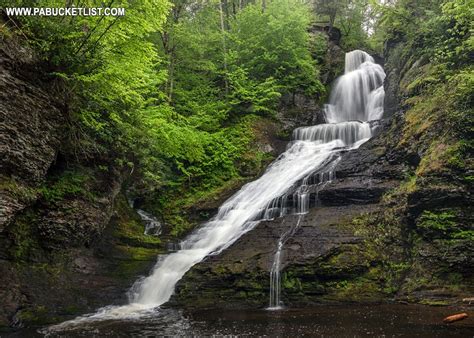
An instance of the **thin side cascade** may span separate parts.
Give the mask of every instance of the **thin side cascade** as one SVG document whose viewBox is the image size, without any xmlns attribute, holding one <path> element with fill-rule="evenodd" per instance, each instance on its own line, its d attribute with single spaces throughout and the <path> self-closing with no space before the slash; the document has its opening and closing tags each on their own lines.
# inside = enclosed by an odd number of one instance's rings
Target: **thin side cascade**
<svg viewBox="0 0 474 338">
<path fill-rule="evenodd" d="M 159 236 L 160 235 L 162 230 L 162 226 L 160 222 L 157 219 L 157 218 L 143 210 L 139 209 L 136 210 L 136 211 L 140 217 L 143 222 L 145 223 L 145 227 L 144 234 L 147 235 Z"/>
<path fill-rule="evenodd" d="M 283 305 L 281 301 L 281 280 L 280 276 L 281 266 L 281 253 L 284 245 L 288 239 L 290 239 L 299 227 L 303 214 L 300 214 L 297 221 L 294 226 L 290 227 L 288 231 L 282 234 L 279 240 L 277 245 L 277 249 L 275 253 L 270 274 L 270 297 L 268 310 L 277 310 L 282 309 Z"/>
<path fill-rule="evenodd" d="M 130 291 L 130 304 L 122 306 L 110 306 L 99 309 L 96 313 L 83 316 L 67 322 L 51 327 L 50 331 L 59 330 L 88 321 L 130 318 L 146 315 L 170 299 L 177 283 L 190 268 L 212 254 L 217 254 L 226 249 L 244 234 L 252 229 L 262 220 L 281 216 L 287 213 L 302 214 L 307 207 L 308 194 L 305 188 L 295 190 L 295 186 L 304 186 L 303 182 L 307 177 L 306 186 L 313 173 L 321 173 L 339 159 L 340 152 L 357 148 L 371 137 L 370 125 L 366 122 L 375 117 L 380 118 L 383 107 L 383 80 L 385 76 L 382 67 L 376 65 L 368 54 L 362 51 L 354 51 L 346 54 L 346 72 L 337 82 L 329 104 L 326 108 L 326 119 L 329 124 L 297 129 L 294 134 L 294 139 L 289 145 L 286 151 L 271 164 L 260 178 L 245 185 L 219 208 L 216 216 L 196 230 L 181 243 L 177 251 L 160 257 L 150 275 L 135 282 Z M 294 207 L 288 206 L 289 191 L 295 191 L 299 200 Z"/>
<path fill-rule="evenodd" d="M 331 163 L 329 171 L 324 171 L 305 177 L 300 185 L 294 194 L 296 204 L 295 208 L 298 219 L 294 226 L 293 226 L 280 236 L 270 272 L 270 297 L 268 310 L 277 310 L 282 309 L 284 304 L 281 300 L 281 280 L 280 276 L 281 268 L 281 253 L 285 243 L 293 236 L 300 225 L 302 219 L 309 210 L 309 195 L 308 190 L 311 185 L 316 185 L 321 189 L 327 184 L 331 182 L 335 176 L 334 173 L 334 169 L 340 158 L 339 158 Z"/>
</svg>

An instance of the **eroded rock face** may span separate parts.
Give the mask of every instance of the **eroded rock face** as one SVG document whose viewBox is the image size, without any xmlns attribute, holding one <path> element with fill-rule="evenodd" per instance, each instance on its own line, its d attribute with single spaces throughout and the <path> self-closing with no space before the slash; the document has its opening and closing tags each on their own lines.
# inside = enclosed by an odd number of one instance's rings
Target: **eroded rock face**
<svg viewBox="0 0 474 338">
<path fill-rule="evenodd" d="M 67 142 L 66 113 L 55 94 L 58 84 L 49 79 L 42 63 L 35 56 L 21 41 L 2 37 L 0 44 L 0 300 L 0 327 L 41 325 L 60 321 L 114 302 L 126 303 L 126 291 L 137 278 L 151 267 L 161 247 L 158 239 L 143 234 L 144 228 L 138 217 L 128 205 L 124 197 L 118 198 L 125 173 L 111 164 L 108 158 L 96 158 L 92 161 L 80 163 L 65 160 L 67 154 L 57 155 Z"/>
<path fill-rule="evenodd" d="M 295 215 L 271 221 L 262 222 L 253 230 L 242 237 L 238 242 L 218 256 L 212 256 L 191 270 L 179 284 L 172 303 L 185 307 L 260 308 L 268 306 L 269 284 L 269 273 L 278 241 L 282 233 L 288 230 L 297 220 L 299 216 Z M 371 210 L 369 206 L 357 206 L 353 208 L 341 207 L 314 208 L 300 220 L 300 227 L 285 245 L 282 255 L 282 282 L 284 286 L 283 298 L 286 303 L 299 304 L 317 302 L 317 297 L 328 293 L 324 285 L 325 281 L 351 276 L 359 269 L 366 270 L 363 265 L 358 266 L 342 262 L 331 268 L 316 267 L 319 262 L 351 251 L 351 247 L 360 242 L 360 238 L 349 231 L 340 227 L 339 222 L 346 220 L 360 212 Z"/>
<path fill-rule="evenodd" d="M 27 205 L 29 201 L 27 191 L 43 181 L 47 171 L 56 157 L 57 150 L 63 136 L 65 116 L 58 108 L 54 98 L 48 91 L 51 84 L 40 77 L 39 62 L 31 51 L 22 47 L 14 39 L 7 39 L 0 44 L 0 170 L 2 177 L 2 182 L 1 196 L 3 201 L 0 210 L 0 232 L 16 213 Z"/>
</svg>

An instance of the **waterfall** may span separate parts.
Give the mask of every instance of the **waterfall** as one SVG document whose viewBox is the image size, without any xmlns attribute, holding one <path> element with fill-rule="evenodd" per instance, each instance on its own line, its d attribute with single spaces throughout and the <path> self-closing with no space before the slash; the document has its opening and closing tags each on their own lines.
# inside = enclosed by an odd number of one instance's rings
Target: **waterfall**
<svg viewBox="0 0 474 338">
<path fill-rule="evenodd" d="M 294 226 L 290 227 L 288 231 L 282 234 L 278 242 L 276 252 L 274 256 L 273 262 L 270 273 L 270 291 L 269 310 L 276 310 L 281 309 L 282 303 L 280 299 L 281 291 L 281 280 L 280 276 L 281 258 L 281 253 L 283 246 L 289 238 L 291 238 L 296 231 L 299 227 L 302 218 L 302 214 L 300 214 L 297 221 Z"/>
<path fill-rule="evenodd" d="M 323 181 L 332 179 L 332 170 L 339 159 L 340 150 L 355 149 L 371 137 L 371 129 L 367 121 L 380 118 L 383 111 L 383 81 L 385 75 L 381 66 L 375 64 L 373 58 L 365 52 L 357 50 L 346 54 L 346 73 L 337 80 L 328 105 L 325 106 L 326 124 L 296 129 L 286 151 L 272 163 L 261 177 L 245 185 L 219 208 L 216 216 L 196 230 L 181 243 L 179 250 L 160 257 L 150 275 L 137 281 L 131 289 L 129 305 L 103 308 L 95 314 L 81 317 L 72 321 L 76 323 L 86 320 L 99 320 L 137 316 L 140 311 L 148 311 L 168 301 L 172 295 L 177 283 L 191 267 L 211 255 L 215 255 L 226 249 L 244 234 L 254 228 L 261 220 L 274 218 L 290 213 L 303 215 L 308 211 L 309 203 L 307 188 L 313 179 L 318 184 Z M 279 278 L 281 250 L 287 237 L 293 233 L 296 227 L 280 238 L 275 258 L 275 281 L 278 285 L 274 303 L 279 306 Z M 292 196 L 293 206 L 288 204 Z"/>
<path fill-rule="evenodd" d="M 383 69 L 380 65 L 376 64 L 371 56 L 362 51 L 357 50 L 346 54 L 345 59 L 345 74 L 337 80 L 330 96 L 330 103 L 325 106 L 325 112 L 327 123 L 334 123 L 350 121 L 367 121 L 381 119 L 383 112 L 383 104 L 384 94 L 383 83 L 385 76 Z"/>
<path fill-rule="evenodd" d="M 367 123 L 350 120 L 368 121 L 375 114 L 380 114 L 383 102 L 380 93 L 383 89 L 384 73 L 382 67 L 374 63 L 373 58 L 363 51 L 354 51 L 346 54 L 346 72 L 337 82 L 329 104 L 326 108 L 326 117 L 328 122 L 342 122 L 335 124 L 328 124 L 295 130 L 296 138 L 289 147 L 267 170 L 262 177 L 246 185 L 220 207 L 216 216 L 186 239 L 178 252 L 172 253 L 159 260 L 150 276 L 135 286 L 136 293 L 132 298 L 132 302 L 154 306 L 158 306 L 169 300 L 176 284 L 189 269 L 210 254 L 217 254 L 229 246 L 245 233 L 253 228 L 259 220 L 258 216 L 262 210 L 272 209 L 270 203 L 283 194 L 297 182 L 320 168 L 340 147 L 357 145 L 371 137 L 370 127 Z M 268 211 L 265 217 L 269 218 Z"/>
<path fill-rule="evenodd" d="M 301 140 L 326 143 L 335 140 L 340 140 L 346 145 L 356 145 L 356 147 L 370 138 L 372 133 L 370 125 L 367 121 L 381 119 L 383 112 L 384 89 L 383 84 L 385 74 L 381 66 L 374 63 L 374 59 L 365 52 L 357 50 L 346 54 L 345 59 L 345 74 L 337 79 L 335 86 L 331 94 L 330 103 L 325 106 L 325 118 L 328 123 L 315 126 L 298 128 L 293 131 L 293 140 Z M 281 287 L 280 271 L 281 267 L 281 254 L 284 244 L 295 232 L 301 222 L 301 218 L 308 210 L 307 194 L 308 186 L 307 177 L 297 190 L 299 198 L 297 212 L 299 216 L 295 226 L 290 227 L 288 231 L 282 234 L 278 242 L 270 273 L 270 291 L 269 310 L 281 309 L 282 304 L 280 299 Z M 326 175 L 320 174 L 319 184 L 325 184 L 333 180 L 334 170 L 329 170 Z"/>
</svg>

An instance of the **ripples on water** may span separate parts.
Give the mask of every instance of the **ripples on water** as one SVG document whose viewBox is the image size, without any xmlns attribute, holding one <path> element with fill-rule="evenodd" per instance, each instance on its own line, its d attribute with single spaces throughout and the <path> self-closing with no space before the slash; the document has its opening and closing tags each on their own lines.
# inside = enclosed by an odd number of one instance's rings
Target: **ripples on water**
<svg viewBox="0 0 474 338">
<path fill-rule="evenodd" d="M 51 337 L 138 337 L 169 336 L 250 336 L 294 337 L 299 336 L 328 337 L 468 337 L 474 337 L 474 319 L 472 315 L 465 320 L 449 325 L 442 324 L 442 319 L 446 316 L 463 310 L 454 308 L 407 305 L 387 305 L 355 306 L 323 306 L 307 309 L 286 309 L 279 311 L 253 310 L 213 310 L 193 312 L 185 312 L 174 309 L 160 309 L 137 320 L 86 322 L 81 326 L 65 331 L 47 335 Z M 43 337 L 37 330 L 29 329 L 6 335 L 0 334 L 3 337 Z"/>
</svg>

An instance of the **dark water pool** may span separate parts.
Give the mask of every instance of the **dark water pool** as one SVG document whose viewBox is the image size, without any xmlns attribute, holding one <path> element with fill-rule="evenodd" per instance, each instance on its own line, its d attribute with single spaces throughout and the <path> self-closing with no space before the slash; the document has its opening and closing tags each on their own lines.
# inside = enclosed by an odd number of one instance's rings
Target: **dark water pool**
<svg viewBox="0 0 474 338">
<path fill-rule="evenodd" d="M 239 310 L 213 310 L 193 312 L 189 313 L 173 309 L 161 309 L 151 316 L 138 320 L 116 321 L 107 321 L 83 324 L 79 327 L 65 331 L 48 335 L 54 337 L 142 337 L 165 336 L 261 336 L 284 337 L 309 336 L 316 337 L 474 337 L 474 314 L 468 310 L 469 318 L 453 324 L 447 325 L 442 323 L 443 317 L 460 312 L 466 312 L 466 309 L 445 307 L 432 307 L 412 305 L 379 305 L 367 306 L 356 305 L 352 306 L 323 306 L 307 309 L 286 309 L 278 311 L 256 310 L 249 311 Z M 11 337 L 43 337 L 36 329 L 26 329 L 7 334 Z"/>
</svg>

